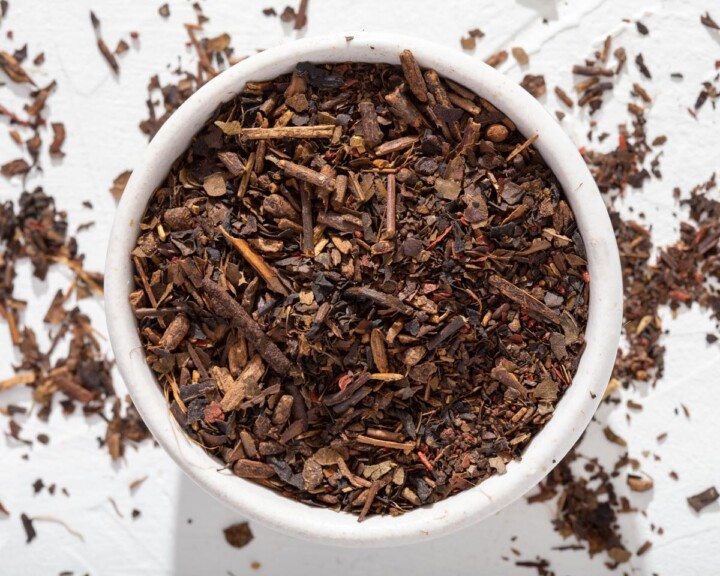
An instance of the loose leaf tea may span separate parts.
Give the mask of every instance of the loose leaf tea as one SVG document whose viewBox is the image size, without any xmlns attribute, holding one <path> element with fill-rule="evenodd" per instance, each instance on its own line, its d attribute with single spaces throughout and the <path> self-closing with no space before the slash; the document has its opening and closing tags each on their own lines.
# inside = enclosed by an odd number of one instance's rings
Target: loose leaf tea
<svg viewBox="0 0 720 576">
<path fill-rule="evenodd" d="M 571 211 L 555 178 L 532 145 L 538 135 L 523 136 L 495 106 L 430 70 L 421 70 L 408 50 L 399 66 L 359 64 L 318 65 L 302 62 L 293 73 L 266 82 L 249 82 L 240 95 L 217 109 L 150 200 L 132 256 L 138 286 L 131 298 L 149 363 L 166 391 L 172 413 L 189 435 L 239 475 L 307 503 L 355 512 L 362 518 L 377 513 L 398 514 L 472 487 L 515 460 L 552 415 L 555 404 L 569 386 L 583 347 L 589 286 L 583 245 Z"/>
</svg>

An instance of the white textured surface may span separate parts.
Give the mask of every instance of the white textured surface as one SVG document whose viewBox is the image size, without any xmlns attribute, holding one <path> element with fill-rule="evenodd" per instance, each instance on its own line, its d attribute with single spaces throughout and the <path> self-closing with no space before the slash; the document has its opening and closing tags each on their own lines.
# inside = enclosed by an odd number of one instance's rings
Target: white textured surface
<svg viewBox="0 0 720 576">
<path fill-rule="evenodd" d="M 550 527 L 553 505 L 517 503 L 483 524 L 429 544 L 373 552 L 313 547 L 253 525 L 256 539 L 241 551 L 226 546 L 220 530 L 238 518 L 193 486 L 161 451 L 147 444 L 136 451 L 129 450 L 123 463 L 114 467 L 95 441 L 105 426 L 77 415 L 65 418 L 56 410 L 47 424 L 19 418 L 28 439 L 43 431 L 51 436 L 51 445 L 27 448 L 3 437 L 0 446 L 0 500 L 13 514 L 0 520 L 0 573 L 51 575 L 68 569 L 78 574 L 249 574 L 251 561 L 261 562 L 260 574 L 304 573 L 316 575 L 410 572 L 414 574 L 532 574 L 515 566 L 511 546 L 521 551 L 523 559 L 549 557 L 556 574 L 603 573 L 602 557 L 590 561 L 585 551 L 552 552 L 551 547 L 566 544 Z M 480 59 L 500 48 L 522 45 L 531 56 L 530 72 L 544 74 L 549 87 L 571 88 L 570 66 L 592 52 L 609 32 L 628 50 L 630 63 L 612 98 L 596 116 L 600 131 L 614 134 L 617 123 L 624 120 L 629 88 L 640 77 L 631 60 L 641 50 L 655 80 L 643 83 L 655 100 L 647 116 L 650 136 L 666 133 L 669 139 L 662 159 L 663 181 L 651 181 L 642 193 L 628 193 L 626 205 L 646 214 L 658 243 L 673 242 L 678 230 L 671 189 L 678 185 L 685 191 L 719 168 L 720 121 L 707 103 L 696 123 L 685 111 L 695 101 L 701 80 L 709 79 L 720 56 L 720 37 L 699 25 L 699 14 L 718 6 L 709 0 L 637 2 L 631 9 L 623 0 L 480 2 L 448 0 L 442 3 L 312 0 L 306 36 L 337 30 L 363 29 L 421 35 L 457 48 L 459 36 L 477 25 L 486 33 L 475 54 Z M 2 28 L 2 50 L 10 47 L 4 31 L 15 30 L 15 49 L 27 41 L 32 55 L 44 49 L 47 63 L 35 76 L 39 84 L 56 77 L 60 88 L 50 100 L 50 119 L 65 122 L 68 131 L 67 156 L 60 164 L 46 159 L 43 185 L 70 214 L 73 228 L 91 218 L 98 224 L 78 238 L 90 269 L 102 269 L 114 203 L 107 190 L 117 173 L 134 165 L 146 144 L 136 125 L 143 112 L 148 77 L 187 56 L 182 22 L 193 18 L 189 1 L 171 2 L 172 17 L 164 21 L 156 13 L 160 0 L 46 2 L 42 0 L 11 0 L 11 11 Z M 720 560 L 720 507 L 716 503 L 698 516 L 688 508 L 684 498 L 720 481 L 720 457 L 714 447 L 720 353 L 705 343 L 704 335 L 715 328 L 701 314 L 663 315 L 667 336 L 666 376 L 653 391 L 642 387 L 622 394 L 640 400 L 645 408 L 627 419 L 625 408 L 604 408 L 596 418 L 627 438 L 629 452 L 655 480 L 654 491 L 631 500 L 648 515 L 625 515 L 622 519 L 627 548 L 634 550 L 649 538 L 654 548 L 625 568 L 639 574 L 713 575 Z M 271 4 L 280 12 L 286 2 L 245 0 L 241 3 L 217 0 L 204 2 L 211 32 L 231 31 L 238 53 L 248 53 L 288 40 L 295 34 L 260 11 Z M 103 35 L 110 46 L 132 29 L 141 32 L 141 47 L 122 56 L 120 80 L 114 79 L 96 49 L 87 13 L 91 3 L 103 23 Z M 56 287 L 68 280 L 60 270 L 51 273 L 47 284 L 31 281 L 26 266 L 18 269 L 18 293 L 34 300 L 27 321 L 39 323 Z M 84 535 L 84 544 L 56 524 L 37 522 L 38 538 L 26 547 L 19 513 L 56 516 Z M 582 451 L 612 465 L 620 452 L 602 438 L 601 426 L 591 425 Z M 68 489 L 70 496 L 33 495 L 32 482 L 38 478 Z M 11 374 L 7 329 L 0 328 L 0 378 Z M 587 120 L 565 119 L 565 126 L 579 145 L 584 145 Z M 0 397 L 0 402 L 31 405 L 28 391 L 15 390 Z M 4 161 L 19 155 L 10 139 L 0 133 L 0 157 Z M 105 329 L 99 302 L 83 304 L 101 332 Z M 640 17 L 652 32 L 643 38 L 623 19 Z M 1 200 L 19 194 L 19 181 L 0 184 Z M 11 89 L 0 88 L 3 106 L 20 107 Z M 147 475 L 149 479 L 131 496 L 128 482 Z M 511 61 L 502 69 L 518 80 L 524 73 Z M 673 412 L 682 402 L 691 410 L 691 421 Z M 560 107 L 551 93 L 543 101 L 553 110 Z M 107 497 L 113 496 L 124 518 L 117 516 Z M 683 82 L 669 80 L 672 71 L 684 72 Z M 663 431 L 669 435 L 661 447 L 654 438 Z M 663 537 L 651 532 L 651 523 L 664 528 Z M 91 212 L 80 205 L 88 198 L 95 204 Z M 137 520 L 129 518 L 133 507 L 143 512 Z M 670 480 L 668 471 L 677 470 L 680 482 Z"/>
</svg>

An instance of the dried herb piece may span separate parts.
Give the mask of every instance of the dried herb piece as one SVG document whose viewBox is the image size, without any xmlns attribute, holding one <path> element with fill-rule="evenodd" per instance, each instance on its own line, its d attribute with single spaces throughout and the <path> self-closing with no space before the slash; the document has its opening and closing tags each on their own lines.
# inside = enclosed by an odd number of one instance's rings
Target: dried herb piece
<svg viewBox="0 0 720 576">
<path fill-rule="evenodd" d="M 307 12 L 309 0 L 300 0 L 299 7 L 296 14 L 293 28 L 296 30 L 301 30 L 307 26 Z"/>
<path fill-rule="evenodd" d="M 687 498 L 688 503 L 693 510 L 699 512 L 706 507 L 718 500 L 720 497 L 715 487 L 710 487 L 702 492 Z"/>
<path fill-rule="evenodd" d="M 66 135 L 65 128 L 63 123 L 53 123 L 51 124 L 54 136 L 51 144 L 49 150 L 50 155 L 54 157 L 63 157 L 65 154 L 61 149 L 65 139 Z"/>
<path fill-rule="evenodd" d="M 648 79 L 652 78 L 651 74 L 649 70 L 645 64 L 643 55 L 640 53 L 635 57 L 635 62 L 642 75 Z"/>
<path fill-rule="evenodd" d="M 21 513 L 20 517 L 24 530 L 26 534 L 26 544 L 31 542 L 32 540 L 36 538 L 37 534 L 33 524 L 33 520 L 24 513 Z"/>
<path fill-rule="evenodd" d="M 464 50 L 474 50 L 477 44 L 476 40 L 481 38 L 485 35 L 480 29 L 476 28 L 468 31 L 468 37 L 462 36 L 460 40 L 461 46 Z"/>
<path fill-rule="evenodd" d="M 521 47 L 513 47 L 511 50 L 512 55 L 519 65 L 524 66 L 528 65 L 529 61 L 529 57 L 525 50 Z"/>
<path fill-rule="evenodd" d="M 508 53 L 506 50 L 502 50 L 487 58 L 485 61 L 486 64 L 492 67 L 496 67 L 500 65 L 506 61 L 508 57 Z"/>
<path fill-rule="evenodd" d="M 28 83 L 34 85 L 36 84 L 27 73 L 20 65 L 15 56 L 3 51 L 0 51 L 0 69 L 14 82 L 20 84 Z"/>
<path fill-rule="evenodd" d="M 0 168 L 1 174 L 7 178 L 11 178 L 12 176 L 25 174 L 30 171 L 31 166 L 24 159 L 20 158 L 6 163 Z"/>
<path fill-rule="evenodd" d="M 100 32 L 100 21 L 94 13 L 95 12 L 90 11 L 90 15 L 91 23 L 95 32 L 96 38 L 96 43 L 101 53 L 115 74 L 119 74 L 119 65 L 113 52 L 109 48 L 103 39 Z"/>
<path fill-rule="evenodd" d="M 232 525 L 225 529 L 224 530 L 225 539 L 230 545 L 236 548 L 242 548 L 251 542 L 254 537 L 249 525 L 247 522 L 240 522 Z"/>
<path fill-rule="evenodd" d="M 545 94 L 546 90 L 546 86 L 544 76 L 540 75 L 534 75 L 528 74 L 523 79 L 520 84 L 522 87 L 535 97 L 539 98 Z"/>
<path fill-rule="evenodd" d="M 716 30 L 720 30 L 720 25 L 710 16 L 709 12 L 704 13 L 706 14 L 700 16 L 700 22 L 705 26 L 711 29 Z"/>
<path fill-rule="evenodd" d="M 132 173 L 131 171 L 127 170 L 118 175 L 114 180 L 110 192 L 116 200 L 120 199 L 130 177 Z"/>
</svg>

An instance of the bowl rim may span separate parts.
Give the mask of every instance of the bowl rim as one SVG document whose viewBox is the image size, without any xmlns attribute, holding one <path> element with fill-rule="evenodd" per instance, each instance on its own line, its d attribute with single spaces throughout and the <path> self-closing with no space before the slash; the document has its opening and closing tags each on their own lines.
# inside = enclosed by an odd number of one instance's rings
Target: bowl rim
<svg viewBox="0 0 720 576">
<path fill-rule="evenodd" d="M 617 245 L 605 204 L 581 155 L 558 123 L 535 98 L 492 67 L 459 51 L 420 39 L 391 34 L 356 32 L 295 40 L 249 57 L 215 77 L 192 96 L 168 119 L 148 146 L 138 167 L 134 170 L 118 206 L 110 237 L 106 262 L 105 301 L 110 341 L 118 367 L 136 406 L 155 439 L 175 461 L 200 487 L 246 516 L 282 532 L 321 543 L 349 546 L 386 546 L 410 543 L 443 535 L 489 517 L 529 491 L 566 455 L 585 429 L 602 398 L 612 370 L 619 341 L 622 316 L 622 279 Z M 300 61 L 329 62 L 386 62 L 398 64 L 400 51 L 410 48 L 422 68 L 434 68 L 440 75 L 466 86 L 501 109 L 525 135 L 538 134 L 535 146 L 556 175 L 573 210 L 586 249 L 589 273 L 592 280 L 585 348 L 572 384 L 556 406 L 554 416 L 532 440 L 519 461 L 509 462 L 505 475 L 494 475 L 477 486 L 428 507 L 420 508 L 398 517 L 372 517 L 358 525 L 355 515 L 304 505 L 251 482 L 234 476 L 185 435 L 172 417 L 158 382 L 146 362 L 128 297 L 134 286 L 130 254 L 133 249 L 147 201 L 177 158 L 217 106 L 237 94 L 247 81 L 269 80 L 292 69 Z"/>
</svg>

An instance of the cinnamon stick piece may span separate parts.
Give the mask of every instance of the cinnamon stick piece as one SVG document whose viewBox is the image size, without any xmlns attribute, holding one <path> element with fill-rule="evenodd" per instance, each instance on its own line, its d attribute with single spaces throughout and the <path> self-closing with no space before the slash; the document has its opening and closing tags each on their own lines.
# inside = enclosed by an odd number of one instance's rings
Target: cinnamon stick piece
<svg viewBox="0 0 720 576">
<path fill-rule="evenodd" d="M 218 284 L 205 277 L 202 281 L 202 289 L 215 313 L 237 325 L 248 340 L 253 342 L 257 351 L 274 371 L 283 376 L 288 374 L 293 367 L 292 363 L 239 303 Z"/>
</svg>

